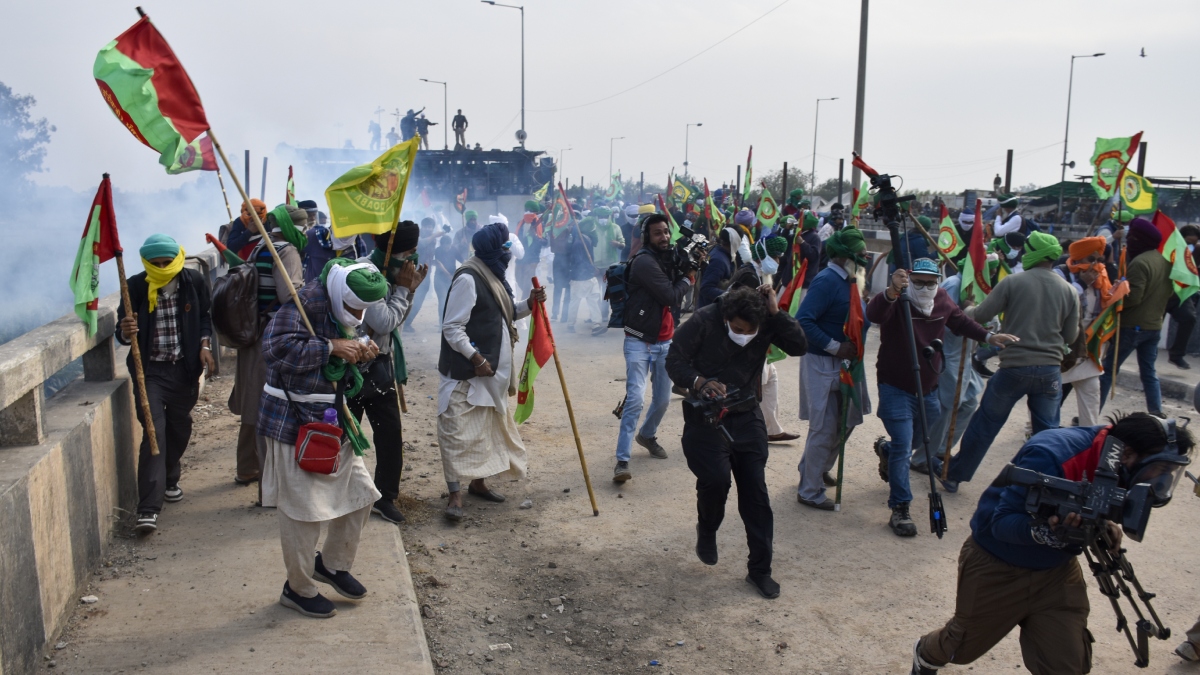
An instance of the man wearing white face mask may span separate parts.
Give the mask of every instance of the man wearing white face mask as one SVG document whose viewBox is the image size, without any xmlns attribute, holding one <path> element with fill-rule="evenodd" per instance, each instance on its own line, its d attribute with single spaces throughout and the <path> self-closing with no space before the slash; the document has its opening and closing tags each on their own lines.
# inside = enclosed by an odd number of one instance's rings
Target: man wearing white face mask
<svg viewBox="0 0 1200 675">
<path fill-rule="evenodd" d="M 910 492 L 908 463 L 914 436 L 921 436 L 919 405 L 924 405 L 927 424 L 932 429 L 939 416 L 940 407 L 937 387 L 942 355 L 938 349 L 929 350 L 934 340 L 942 340 L 947 328 L 954 334 L 999 347 L 1017 339 L 1013 336 L 993 334 L 966 316 L 946 291 L 939 288 L 940 274 L 936 262 L 927 257 L 913 260 L 911 274 L 902 268 L 893 273 L 890 286 L 871 300 L 866 309 L 867 319 L 880 326 L 880 346 L 877 359 L 878 413 L 891 440 L 881 437 L 874 444 L 879 459 L 879 476 L 891 486 L 888 505 L 892 512 L 889 525 L 898 537 L 916 536 L 917 529 L 909 514 Z M 918 354 L 930 354 L 919 357 L 921 392 L 916 392 L 904 315 L 896 302 L 905 288 L 909 288 L 913 334 Z"/>
<path fill-rule="evenodd" d="M 689 468 L 696 476 L 698 524 L 696 554 L 705 565 L 717 564 L 716 532 L 722 522 L 732 477 L 738 488 L 738 508 L 745 527 L 750 551 L 747 580 L 766 598 L 779 597 L 779 586 L 771 577 L 773 518 L 764 474 L 768 453 L 767 431 L 760 406 L 760 378 L 768 350 L 773 344 L 791 356 L 804 355 L 808 343 L 798 321 L 779 309 L 774 290 L 768 284 L 755 289 L 741 287 L 730 290 L 714 303 L 699 309 L 678 330 L 666 356 L 666 370 L 675 384 L 690 391 L 683 406 L 684 428 L 681 442 Z M 720 420 L 708 413 L 716 404 L 725 411 Z M 707 403 L 719 398 L 726 399 L 719 404 Z"/>
</svg>

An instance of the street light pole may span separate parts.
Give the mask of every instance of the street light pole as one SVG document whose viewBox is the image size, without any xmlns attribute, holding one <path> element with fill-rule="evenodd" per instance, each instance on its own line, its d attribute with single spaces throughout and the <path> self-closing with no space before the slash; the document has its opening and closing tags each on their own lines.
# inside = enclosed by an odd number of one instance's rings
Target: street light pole
<svg viewBox="0 0 1200 675">
<path fill-rule="evenodd" d="M 862 146 L 864 119 L 868 24 L 868 18 L 869 0 L 861 0 L 861 9 L 856 96 L 855 125 L 853 144 L 853 151 L 860 156 L 862 152 Z M 860 169 L 854 164 L 851 178 L 852 188 L 858 188 L 860 177 Z"/>
<path fill-rule="evenodd" d="M 819 117 L 819 103 L 823 101 L 833 101 L 838 100 L 838 97 L 820 98 L 816 99 L 816 113 L 814 119 L 814 142 L 813 149 L 812 170 L 810 176 L 810 196 L 815 190 L 815 166 L 817 143 L 817 136 Z"/>
<path fill-rule="evenodd" d="M 612 177 L 613 153 L 613 142 L 616 140 L 622 140 L 626 137 L 614 137 L 610 139 L 610 163 L 609 170 L 610 182 Z"/>
<path fill-rule="evenodd" d="M 689 151 L 689 137 L 690 127 L 693 126 L 701 127 L 704 123 L 687 123 L 685 127 L 685 160 L 683 164 L 685 177 L 689 177 L 689 169 L 688 171 L 689 163 L 688 159 Z"/>
<path fill-rule="evenodd" d="M 525 61 L 524 6 L 511 5 L 496 2 L 493 0 L 481 0 L 483 3 L 498 7 L 503 7 L 517 9 L 521 12 L 521 126 L 517 136 L 522 148 L 525 147 L 526 132 L 525 121 Z"/>
<path fill-rule="evenodd" d="M 564 175 L 562 172 L 563 160 L 563 154 L 567 151 L 574 149 L 572 148 L 566 148 L 560 150 L 560 160 L 557 167 L 560 177 Z"/>
<path fill-rule="evenodd" d="M 447 82 L 428 79 L 424 78 L 420 78 L 423 82 L 439 84 L 443 86 L 444 90 L 444 118 L 443 122 L 444 140 L 444 150 L 448 150 L 448 128 L 447 124 L 448 116 L 448 109 L 447 105 L 448 99 L 448 86 Z"/>
<path fill-rule="evenodd" d="M 1097 53 L 1089 55 L 1071 55 L 1066 118 L 1066 126 L 1064 134 L 1064 144 L 1060 178 L 1060 185 L 1057 216 L 1058 223 L 1063 223 L 1063 212 L 1064 192 L 1065 172 L 1068 166 L 1067 162 L 1067 158 L 1071 101 L 1073 85 L 1073 72 L 1074 60 L 1077 58 L 1090 58 L 1103 56 L 1106 53 Z"/>
</svg>

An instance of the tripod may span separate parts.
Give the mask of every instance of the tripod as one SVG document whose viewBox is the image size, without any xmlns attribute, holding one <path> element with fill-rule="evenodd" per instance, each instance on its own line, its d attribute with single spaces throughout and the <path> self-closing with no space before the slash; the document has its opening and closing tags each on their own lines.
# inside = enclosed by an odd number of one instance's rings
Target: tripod
<svg viewBox="0 0 1200 675">
<path fill-rule="evenodd" d="M 1171 630 L 1164 626 L 1150 602 L 1156 595 L 1143 589 L 1125 555 L 1125 549 L 1121 549 L 1115 554 L 1111 552 L 1112 544 L 1105 528 L 1101 528 L 1098 536 L 1092 538 L 1084 552 L 1090 568 L 1097 581 L 1101 593 L 1108 598 L 1117 617 L 1116 630 L 1123 631 L 1135 656 L 1135 665 L 1144 669 L 1149 663 L 1149 651 L 1148 640 L 1150 636 L 1163 640 L 1170 639 Z M 1137 617 L 1135 625 L 1137 634 L 1135 638 L 1119 602 L 1122 596 L 1128 601 Z M 1136 590 L 1137 600 L 1132 596 Z"/>
</svg>

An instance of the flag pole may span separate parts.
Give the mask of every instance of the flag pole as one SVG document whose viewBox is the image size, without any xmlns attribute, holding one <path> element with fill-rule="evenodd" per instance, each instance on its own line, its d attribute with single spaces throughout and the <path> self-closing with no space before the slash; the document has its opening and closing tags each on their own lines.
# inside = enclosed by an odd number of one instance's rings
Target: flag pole
<svg viewBox="0 0 1200 675">
<path fill-rule="evenodd" d="M 217 176 L 226 208 L 230 223 L 232 223 L 234 219 L 231 212 L 231 209 L 226 191 L 218 164 L 216 170 Z"/>
<path fill-rule="evenodd" d="M 559 380 L 562 388 L 576 447 L 593 512 L 593 516 L 598 516 L 599 514 L 591 482 L 571 401 L 553 336 L 548 320 L 541 326 L 546 330 L 552 346 L 552 354 Z M 537 278 L 533 276 L 531 280 L 533 288 L 541 288 Z M 544 302 L 539 302 L 543 316 L 545 316 Z"/>
<path fill-rule="evenodd" d="M 392 252 L 399 221 L 396 222 L 391 230 L 384 260 L 385 269 L 383 273 L 386 279 L 388 276 L 388 268 L 390 264 Z M 408 413 L 406 402 L 403 392 L 403 385 L 397 382 L 396 395 L 401 412 Z M 393 364 L 394 369 L 394 364 L 395 354 L 392 354 Z"/>
<path fill-rule="evenodd" d="M 143 426 L 146 432 L 149 443 L 151 455 L 156 456 L 160 454 L 150 405 L 147 396 L 147 392 L 138 336 L 136 334 L 130 345 L 133 359 L 135 382 L 141 403 L 142 414 L 144 422 Z M 123 249 L 117 248 L 112 251 L 117 263 L 119 284 L 123 303 L 129 316 L 133 316 L 135 312 L 131 300 L 123 260 Z M 105 181 L 109 181 L 109 174 L 104 172 L 103 177 Z"/>
<path fill-rule="evenodd" d="M 1109 400 L 1114 402 L 1118 381 L 1118 375 L 1120 363 L 1119 347 L 1120 343 L 1121 321 L 1123 302 L 1122 307 L 1118 307 L 1116 313 L 1115 335 L 1112 362 L 1113 366 Z M 1125 237 L 1122 237 L 1120 247 L 1118 251 L 1118 283 L 1123 280 L 1126 273 L 1124 262 L 1125 246 Z M 1120 193 L 1121 179 L 1124 172 L 1124 167 L 1118 175 L 1117 188 L 1117 221 L 1120 222 L 1123 208 L 1123 199 Z"/>
<path fill-rule="evenodd" d="M 964 336 L 960 353 L 960 360 L 954 397 L 954 404 L 951 411 L 943 462 L 942 477 L 943 481 L 947 480 L 951 452 L 955 430 L 958 410 L 961 404 L 960 396 L 961 396 L 965 362 L 967 357 L 967 350 L 970 339 Z M 932 466 L 927 468 L 932 471 Z"/>
</svg>

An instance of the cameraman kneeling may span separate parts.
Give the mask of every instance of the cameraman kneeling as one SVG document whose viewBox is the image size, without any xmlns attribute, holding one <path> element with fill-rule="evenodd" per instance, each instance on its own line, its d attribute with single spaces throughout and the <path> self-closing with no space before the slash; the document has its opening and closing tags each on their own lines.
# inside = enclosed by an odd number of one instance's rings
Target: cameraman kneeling
<svg viewBox="0 0 1200 675">
<path fill-rule="evenodd" d="M 684 406 L 684 429 L 681 442 L 689 468 L 696 476 L 698 522 L 696 554 L 707 565 L 717 564 L 716 532 L 722 522 L 732 475 L 738 486 L 738 508 L 746 529 L 750 551 L 747 578 L 765 598 L 779 597 L 779 586 L 771 577 L 773 520 L 764 473 L 769 444 L 763 414 L 759 407 L 761 375 L 769 347 L 773 344 L 789 355 L 798 356 L 806 352 L 806 338 L 797 320 L 779 310 L 775 292 L 769 285 L 758 289 L 736 288 L 719 297 L 716 302 L 697 311 L 677 331 L 666 358 L 666 370 L 674 383 L 692 391 Z"/>
<path fill-rule="evenodd" d="M 1026 513 L 1027 488 L 1015 484 L 1003 487 L 993 484 L 983 494 L 971 523 L 972 534 L 965 542 L 959 556 L 958 598 L 954 617 L 941 629 L 925 635 L 915 644 L 912 675 L 931 675 L 946 663 L 965 664 L 975 661 L 1006 636 L 1016 625 L 1021 627 L 1020 643 L 1025 666 L 1036 675 L 1090 672 L 1092 638 L 1086 627 L 1089 608 L 1086 586 L 1077 557 L 1083 549 L 1066 541 L 1066 528 L 1078 527 L 1082 520 L 1078 513 L 1070 513 L 1061 524 L 1055 515 L 1046 522 Z M 1179 471 L 1194 443 L 1186 429 L 1176 429 L 1177 454 L 1169 453 L 1166 423 L 1144 412 L 1110 418 L 1114 423 L 1106 426 L 1051 429 L 1035 434 L 1011 461 L 1014 466 L 1073 481 L 1094 480 L 1108 434 L 1126 445 L 1120 459 L 1119 486 L 1126 489 L 1169 471 Z M 1104 520 L 1113 549 L 1120 548 L 1121 528 Z"/>
</svg>

